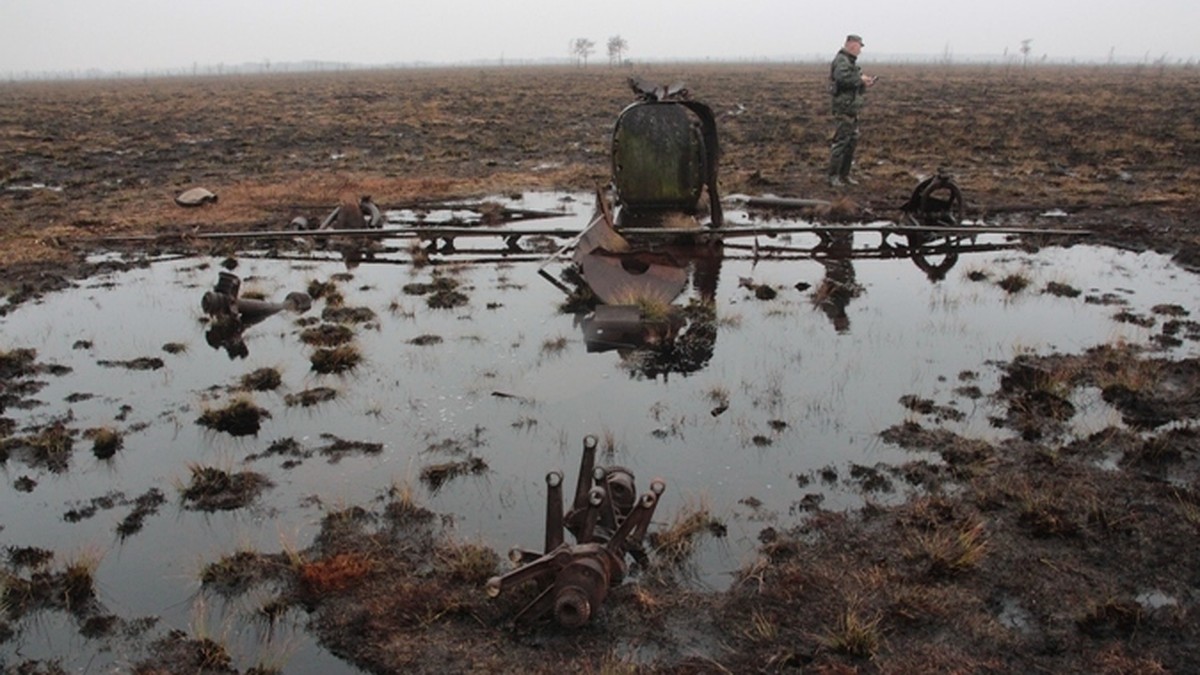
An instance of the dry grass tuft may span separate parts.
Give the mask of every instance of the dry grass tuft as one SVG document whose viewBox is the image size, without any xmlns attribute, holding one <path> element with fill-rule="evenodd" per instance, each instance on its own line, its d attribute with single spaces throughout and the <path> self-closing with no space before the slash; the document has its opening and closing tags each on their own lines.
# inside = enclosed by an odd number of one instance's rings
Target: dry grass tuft
<svg viewBox="0 0 1200 675">
<path fill-rule="evenodd" d="M 1023 275 L 1014 273 L 1006 276 L 997 283 L 998 286 L 1010 294 L 1015 294 L 1020 292 L 1026 288 L 1030 283 L 1029 278 Z"/>
<path fill-rule="evenodd" d="M 496 574 L 499 563 L 499 556 L 490 548 L 479 544 L 461 543 L 456 542 L 437 550 L 436 555 L 445 576 L 452 580 L 475 586 L 481 586 L 491 577 Z"/>
<path fill-rule="evenodd" d="M 960 528 L 937 530 L 929 534 L 916 534 L 915 539 L 918 557 L 928 561 L 928 572 L 935 577 L 942 577 L 956 575 L 976 568 L 985 556 L 988 544 L 984 534 L 984 522 L 967 523 Z"/>
<path fill-rule="evenodd" d="M 541 346 L 541 353 L 544 355 L 554 355 L 561 354 L 566 348 L 569 343 L 569 339 L 561 335 L 554 338 L 548 338 L 544 340 Z"/>
<path fill-rule="evenodd" d="M 880 626 L 882 618 L 878 614 L 864 617 L 854 607 L 848 607 L 840 616 L 836 627 L 830 632 L 820 637 L 821 644 L 830 650 L 838 653 L 861 658 L 872 658 L 881 646 L 883 638 Z"/>
<path fill-rule="evenodd" d="M 261 419 L 270 417 L 269 411 L 258 406 L 248 397 L 240 396 L 233 399 L 229 404 L 222 408 L 207 408 L 203 410 L 201 416 L 197 419 L 197 423 L 217 431 L 226 432 L 234 436 L 257 434 L 261 426 Z"/>
<path fill-rule="evenodd" d="M 651 534 L 649 538 L 656 562 L 668 566 L 677 566 L 688 560 L 694 552 L 699 538 L 705 534 L 718 531 L 725 526 L 712 515 L 706 502 L 702 501 L 697 505 L 684 507 L 676 513 L 671 523 L 666 529 Z"/>
</svg>

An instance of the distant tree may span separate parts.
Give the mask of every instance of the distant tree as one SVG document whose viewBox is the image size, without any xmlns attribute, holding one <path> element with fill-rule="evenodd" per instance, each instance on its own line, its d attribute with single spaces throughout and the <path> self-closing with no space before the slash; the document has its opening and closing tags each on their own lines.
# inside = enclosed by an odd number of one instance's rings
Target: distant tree
<svg viewBox="0 0 1200 675">
<path fill-rule="evenodd" d="M 1029 55 L 1032 50 L 1031 44 L 1033 40 L 1031 39 L 1023 39 L 1021 43 L 1020 51 L 1022 55 L 1023 62 L 1023 66 L 1027 65 Z"/>
<path fill-rule="evenodd" d="M 577 63 L 581 63 L 586 68 L 588 58 L 594 51 L 595 44 L 592 40 L 585 38 L 576 38 L 572 44 L 572 53 L 576 57 Z"/>
<path fill-rule="evenodd" d="M 610 65 L 620 65 L 623 61 L 623 56 L 628 48 L 628 42 L 618 34 L 609 38 L 607 45 L 607 51 Z"/>
</svg>

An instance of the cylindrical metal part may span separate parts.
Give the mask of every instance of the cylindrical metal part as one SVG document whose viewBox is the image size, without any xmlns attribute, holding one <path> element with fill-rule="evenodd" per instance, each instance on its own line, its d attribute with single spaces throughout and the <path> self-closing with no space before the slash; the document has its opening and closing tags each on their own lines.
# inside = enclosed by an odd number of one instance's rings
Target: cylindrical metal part
<svg viewBox="0 0 1200 675">
<path fill-rule="evenodd" d="M 584 438 L 582 456 L 573 505 L 573 510 L 580 510 L 586 507 L 587 503 L 589 484 L 595 463 L 595 457 L 597 444 L 595 437 L 590 435 Z"/>
<path fill-rule="evenodd" d="M 236 275 L 226 271 L 221 271 L 218 275 L 218 280 L 214 288 L 215 291 L 229 296 L 233 298 L 237 298 L 240 290 L 240 278 Z"/>
<path fill-rule="evenodd" d="M 515 564 L 520 564 L 524 558 L 524 551 L 518 546 L 513 546 L 509 551 L 508 556 L 511 562 Z"/>
<path fill-rule="evenodd" d="M 556 619 L 560 625 L 569 628 L 577 628 L 584 625 L 590 620 L 591 608 L 587 593 L 582 589 L 575 587 L 568 587 L 560 590 L 556 595 L 554 611 Z"/>
<path fill-rule="evenodd" d="M 615 512 L 619 518 L 624 518 L 632 511 L 637 497 L 634 476 L 630 471 L 621 467 L 609 467 L 605 481 L 605 486 L 612 501 Z"/>
<path fill-rule="evenodd" d="M 576 559 L 560 571 L 555 581 L 555 616 L 561 625 L 572 628 L 581 626 L 589 620 L 593 610 L 601 605 L 606 596 L 611 578 L 611 574 L 608 568 L 608 559 L 602 551 L 598 551 L 593 555 L 587 555 Z"/>
<path fill-rule="evenodd" d="M 704 143 L 694 117 L 685 106 L 669 103 L 634 103 L 621 113 L 614 129 L 612 158 L 614 183 L 621 202 L 634 210 L 649 209 L 668 209 L 689 212 L 695 212 L 705 181 L 706 160 Z"/>
<path fill-rule="evenodd" d="M 227 316 L 233 313 L 236 301 L 232 296 L 216 291 L 208 291 L 202 296 L 201 305 L 203 310 L 207 315 L 216 317 Z"/>
<path fill-rule="evenodd" d="M 546 475 L 547 491 L 547 498 L 544 541 L 544 552 L 548 553 L 562 544 L 564 537 L 563 530 L 564 522 L 562 484 L 563 478 L 562 473 L 555 471 L 551 471 Z"/>
</svg>

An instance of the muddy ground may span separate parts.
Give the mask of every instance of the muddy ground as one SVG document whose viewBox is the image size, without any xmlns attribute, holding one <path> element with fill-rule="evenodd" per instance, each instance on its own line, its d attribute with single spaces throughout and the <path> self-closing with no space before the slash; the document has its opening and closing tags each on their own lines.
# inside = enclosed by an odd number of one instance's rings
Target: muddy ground
<svg viewBox="0 0 1200 675">
<path fill-rule="evenodd" d="M 226 596 L 266 591 L 263 621 L 299 611 L 322 646 L 370 672 L 525 671 L 628 672 L 741 672 L 810 669 L 826 672 L 1200 672 L 1200 458 L 1200 364 L 1127 345 L 1100 345 L 1086 352 L 1022 357 L 1009 364 L 999 391 L 986 392 L 1004 411 L 992 424 L 1014 430 L 1010 441 L 991 443 L 954 436 L 915 400 L 910 420 L 879 432 L 885 441 L 913 450 L 913 462 L 861 479 L 865 491 L 882 482 L 912 494 L 899 505 L 832 513 L 813 498 L 791 522 L 762 529 L 760 557 L 725 594 L 697 592 L 687 582 L 685 541 L 720 531 L 701 514 L 678 518 L 654 537 L 649 566 L 611 594 L 601 615 L 583 630 L 509 625 L 521 598 L 486 599 L 481 585 L 502 566 L 497 553 L 445 537 L 437 518 L 399 489 L 370 504 L 328 512 L 320 536 L 303 551 L 249 551 L 208 563 L 202 576 L 205 592 Z M 625 77 L 684 82 L 720 116 L 722 192 L 827 198 L 823 171 L 829 135 L 823 64 L 810 65 L 658 66 L 640 69 L 454 69 L 105 82 L 11 83 L 0 85 L 0 290 L 9 308 L 97 271 L 83 256 L 108 249 L 181 248 L 212 254 L 214 245 L 178 237 L 136 247 L 99 239 L 116 235 L 281 228 L 296 216 L 319 219 L 344 197 L 370 194 L 381 206 L 538 189 L 588 190 L 608 182 L 608 138 L 617 112 L 632 99 Z M 1193 273 L 1200 268 L 1200 71 L 1190 68 L 883 66 L 865 68 L 882 76 L 863 115 L 857 185 L 845 194 L 881 218 L 893 217 L 919 179 L 944 166 L 954 173 L 972 211 L 990 223 L 1085 228 L 1102 244 L 1164 252 Z M 9 549 L 4 565 L 0 644 L 37 611 L 69 611 L 89 639 L 137 643 L 136 672 L 233 672 L 225 647 L 207 637 L 154 630 L 152 619 L 110 616 L 94 601 L 86 560 L 56 561 L 54 552 Z M 1092 387 L 1122 413 L 1123 423 L 1081 439 L 1067 432 L 1072 393 Z M 1197 306 L 1163 308 L 1163 342 L 1197 340 Z M 39 365 L 2 344 L 4 393 Z M 219 202 L 193 210 L 174 205 L 174 196 L 197 185 L 218 193 Z M 49 428 L 37 450 L 51 463 L 73 449 Z M 27 672 L 54 672 L 54 663 L 24 663 Z"/>
</svg>

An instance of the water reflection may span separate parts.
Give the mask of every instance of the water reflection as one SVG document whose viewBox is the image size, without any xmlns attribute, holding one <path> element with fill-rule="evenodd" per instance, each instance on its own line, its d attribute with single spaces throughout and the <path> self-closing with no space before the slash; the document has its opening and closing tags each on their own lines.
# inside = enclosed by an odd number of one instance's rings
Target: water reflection
<svg viewBox="0 0 1200 675">
<path fill-rule="evenodd" d="M 747 248 L 714 242 L 660 245 L 658 237 L 647 241 L 630 240 L 597 217 L 578 243 L 568 277 L 577 285 L 571 295 L 590 300 L 577 319 L 589 352 L 617 351 L 628 369 L 638 376 L 650 378 L 696 372 L 705 367 L 715 348 L 717 323 L 713 308 L 723 260 Z M 809 295 L 812 306 L 825 314 L 838 334 L 850 333 L 849 304 L 866 293 L 866 287 L 857 280 L 854 260 L 909 258 L 933 285 L 944 280 L 963 254 L 1016 248 L 1016 244 L 1003 242 L 977 243 L 974 237 L 943 237 L 897 229 L 883 234 L 875 246 L 856 239 L 861 232 L 826 229 L 816 233 L 817 244 L 810 247 L 752 247 L 752 258 L 813 259 L 824 268 L 824 277 Z M 759 290 L 751 281 L 743 280 L 743 285 Z"/>
<path fill-rule="evenodd" d="M 201 307 L 210 320 L 209 328 L 205 332 L 206 343 L 214 349 L 223 349 L 231 360 L 249 357 L 249 350 L 243 336 L 245 330 L 284 310 L 302 314 L 312 307 L 312 299 L 308 294 L 300 292 L 289 293 L 281 303 L 275 303 L 255 298 L 240 297 L 241 279 L 234 274 L 224 271 L 219 273 L 218 280 L 213 289 L 202 295 Z"/>
<path fill-rule="evenodd" d="M 828 235 L 824 255 L 820 260 L 825 269 L 824 278 L 812 295 L 812 302 L 828 317 L 839 335 L 849 332 L 850 322 L 846 309 L 852 299 L 861 296 L 865 289 L 856 280 L 853 262 L 853 233 L 834 232 Z"/>
<path fill-rule="evenodd" d="M 587 352 L 617 351 L 625 368 L 634 376 L 651 379 L 676 373 L 687 375 L 703 369 L 712 358 L 716 341 L 715 298 L 724 254 L 720 242 L 702 244 L 636 245 L 618 233 L 602 218 L 597 218 L 581 237 L 574 253 L 576 292 L 592 299 L 588 311 L 578 314 L 576 323 L 582 329 Z M 680 297 L 688 297 L 687 301 L 677 305 Z"/>
</svg>

